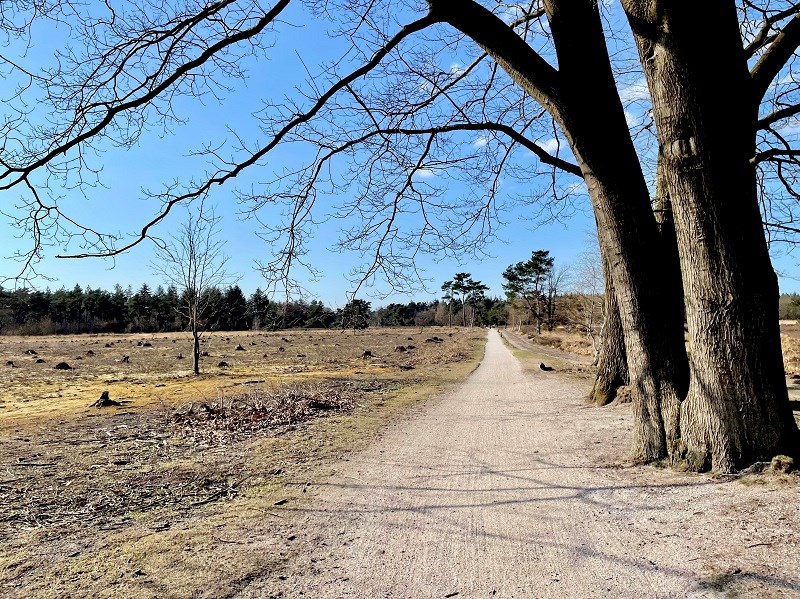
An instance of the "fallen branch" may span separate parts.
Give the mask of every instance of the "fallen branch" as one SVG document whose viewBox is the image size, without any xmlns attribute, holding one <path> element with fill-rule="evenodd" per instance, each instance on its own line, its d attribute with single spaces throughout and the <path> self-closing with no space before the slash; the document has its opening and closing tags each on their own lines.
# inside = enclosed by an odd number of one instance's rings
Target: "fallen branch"
<svg viewBox="0 0 800 599">
<path fill-rule="evenodd" d="M 247 543 L 240 541 L 224 539 L 220 537 L 213 536 L 212 539 L 223 543 L 236 544 L 243 545 L 247 544 Z"/>
</svg>

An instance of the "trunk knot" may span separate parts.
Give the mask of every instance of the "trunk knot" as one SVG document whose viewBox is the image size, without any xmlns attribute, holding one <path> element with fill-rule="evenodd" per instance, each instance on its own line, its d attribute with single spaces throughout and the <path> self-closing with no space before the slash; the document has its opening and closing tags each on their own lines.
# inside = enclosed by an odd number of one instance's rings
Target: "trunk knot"
<svg viewBox="0 0 800 599">
<path fill-rule="evenodd" d="M 699 153 L 698 146 L 698 142 L 695 136 L 682 139 L 677 139 L 667 143 L 663 147 L 663 154 L 675 160 L 686 161 L 697 157 Z"/>
</svg>

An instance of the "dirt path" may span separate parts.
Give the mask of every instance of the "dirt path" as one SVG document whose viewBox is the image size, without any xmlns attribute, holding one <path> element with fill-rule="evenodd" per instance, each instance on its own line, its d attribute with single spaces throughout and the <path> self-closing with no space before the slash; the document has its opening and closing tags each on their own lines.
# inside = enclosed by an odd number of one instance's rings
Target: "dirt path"
<svg viewBox="0 0 800 599">
<path fill-rule="evenodd" d="M 584 367 L 588 366 L 594 361 L 592 357 L 578 354 L 534 343 L 525 336 L 512 330 L 506 330 L 501 333 L 501 337 L 509 344 L 519 349 L 531 351 L 543 356 L 547 356 L 565 362 Z"/>
<path fill-rule="evenodd" d="M 796 477 L 764 478 L 755 483 L 681 474 L 653 468 L 613 465 L 625 456 L 631 414 L 626 406 L 598 409 L 582 405 L 583 388 L 552 373 L 524 373 L 495 330 L 490 332 L 485 358 L 478 370 L 453 394 L 429 405 L 416 416 L 393 429 L 367 451 L 354 455 L 327 484 L 309 491 L 315 496 L 305 505 L 281 507 L 294 512 L 288 537 L 263 541 L 261 551 L 289 551 L 292 556 L 283 576 L 268 575 L 253 581 L 237 597 L 477 598 L 560 597 L 800 597 L 800 504 Z"/>
</svg>

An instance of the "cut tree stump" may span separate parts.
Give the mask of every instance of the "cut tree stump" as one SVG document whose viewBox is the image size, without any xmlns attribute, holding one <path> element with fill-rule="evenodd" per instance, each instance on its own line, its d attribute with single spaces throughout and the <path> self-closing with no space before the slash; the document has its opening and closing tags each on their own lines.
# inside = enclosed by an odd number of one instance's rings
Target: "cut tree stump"
<svg viewBox="0 0 800 599">
<path fill-rule="evenodd" d="M 101 408 L 106 407 L 117 406 L 121 405 L 120 402 L 115 401 L 110 399 L 108 391 L 103 391 L 99 399 L 93 403 L 90 407 L 94 407 Z"/>
</svg>

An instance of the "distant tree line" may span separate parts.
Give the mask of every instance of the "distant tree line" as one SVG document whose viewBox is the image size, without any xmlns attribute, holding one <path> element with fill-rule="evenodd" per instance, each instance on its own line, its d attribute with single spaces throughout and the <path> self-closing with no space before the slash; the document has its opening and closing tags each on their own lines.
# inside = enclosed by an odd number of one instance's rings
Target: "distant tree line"
<svg viewBox="0 0 800 599">
<path fill-rule="evenodd" d="M 186 330 L 188 323 L 179 308 L 187 303 L 174 286 L 152 288 L 145 283 L 136 291 L 116 285 L 112 291 L 84 288 L 78 285 L 71 289 L 47 290 L 18 289 L 13 291 L 0 289 L 0 334 L 48 334 L 122 332 L 165 332 Z M 259 288 L 247 298 L 237 284 L 226 289 L 212 288 L 204 292 L 210 296 L 205 304 L 209 313 L 205 316 L 206 330 L 236 330 L 298 328 L 328 328 L 350 325 L 347 308 L 335 310 L 318 301 L 273 302 Z"/>
<path fill-rule="evenodd" d="M 368 301 L 353 299 L 342 308 L 334 309 L 317 300 L 275 302 L 258 288 L 248 298 L 237 284 L 223 289 L 213 287 L 205 291 L 209 313 L 204 316 L 205 330 L 273 330 L 287 328 L 353 328 L 407 326 L 510 326 L 534 325 L 538 331 L 565 325 L 583 332 L 595 340 L 602 325 L 602 279 L 596 264 L 573 265 L 571 276 L 567 277 L 566 269 L 557 269 L 548 251 L 536 250 L 529 260 L 510 265 L 503 273 L 506 299 L 485 296 L 487 287 L 467 273 L 457 273 L 442 285 L 443 298 L 428 302 L 393 303 L 374 309 Z M 187 330 L 188 322 L 181 309 L 187 301 L 175 286 L 159 286 L 154 290 L 146 283 L 137 290 L 116 285 L 112 291 L 76 286 L 70 290 L 0 289 L 0 334 L 31 334 L 166 332 Z M 779 306 L 780 319 L 800 319 L 800 294 L 781 294 Z"/>
<path fill-rule="evenodd" d="M 375 326 L 447 326 L 451 324 L 465 326 L 494 326 L 505 325 L 508 320 L 508 308 L 506 300 L 482 296 L 478 297 L 455 298 L 449 295 L 443 299 L 430 302 L 410 302 L 406 304 L 393 303 L 375 310 L 371 316 L 371 324 Z"/>
<path fill-rule="evenodd" d="M 779 318 L 787 320 L 800 320 L 800 294 L 794 293 L 790 294 L 781 294 L 779 300 Z"/>
<path fill-rule="evenodd" d="M 465 296 L 445 301 L 394 303 L 373 310 L 369 301 L 354 299 L 341 308 L 334 309 L 317 300 L 280 302 L 272 301 L 260 288 L 247 297 L 237 284 L 224 289 L 215 287 L 205 291 L 209 296 L 207 304 L 209 313 L 204 316 L 205 330 L 272 330 L 288 328 L 365 328 L 369 326 L 417 326 L 446 325 L 451 321 L 476 326 L 505 325 L 508 317 L 506 301 L 494 298 Z M 71 289 L 45 290 L 24 289 L 10 290 L 0 289 L 0 334 L 46 335 L 52 334 L 103 333 L 155 333 L 187 330 L 188 323 L 181 310 L 187 301 L 175 286 L 151 288 L 147 283 L 135 290 L 117 285 L 111 291 L 78 286 Z"/>
</svg>

